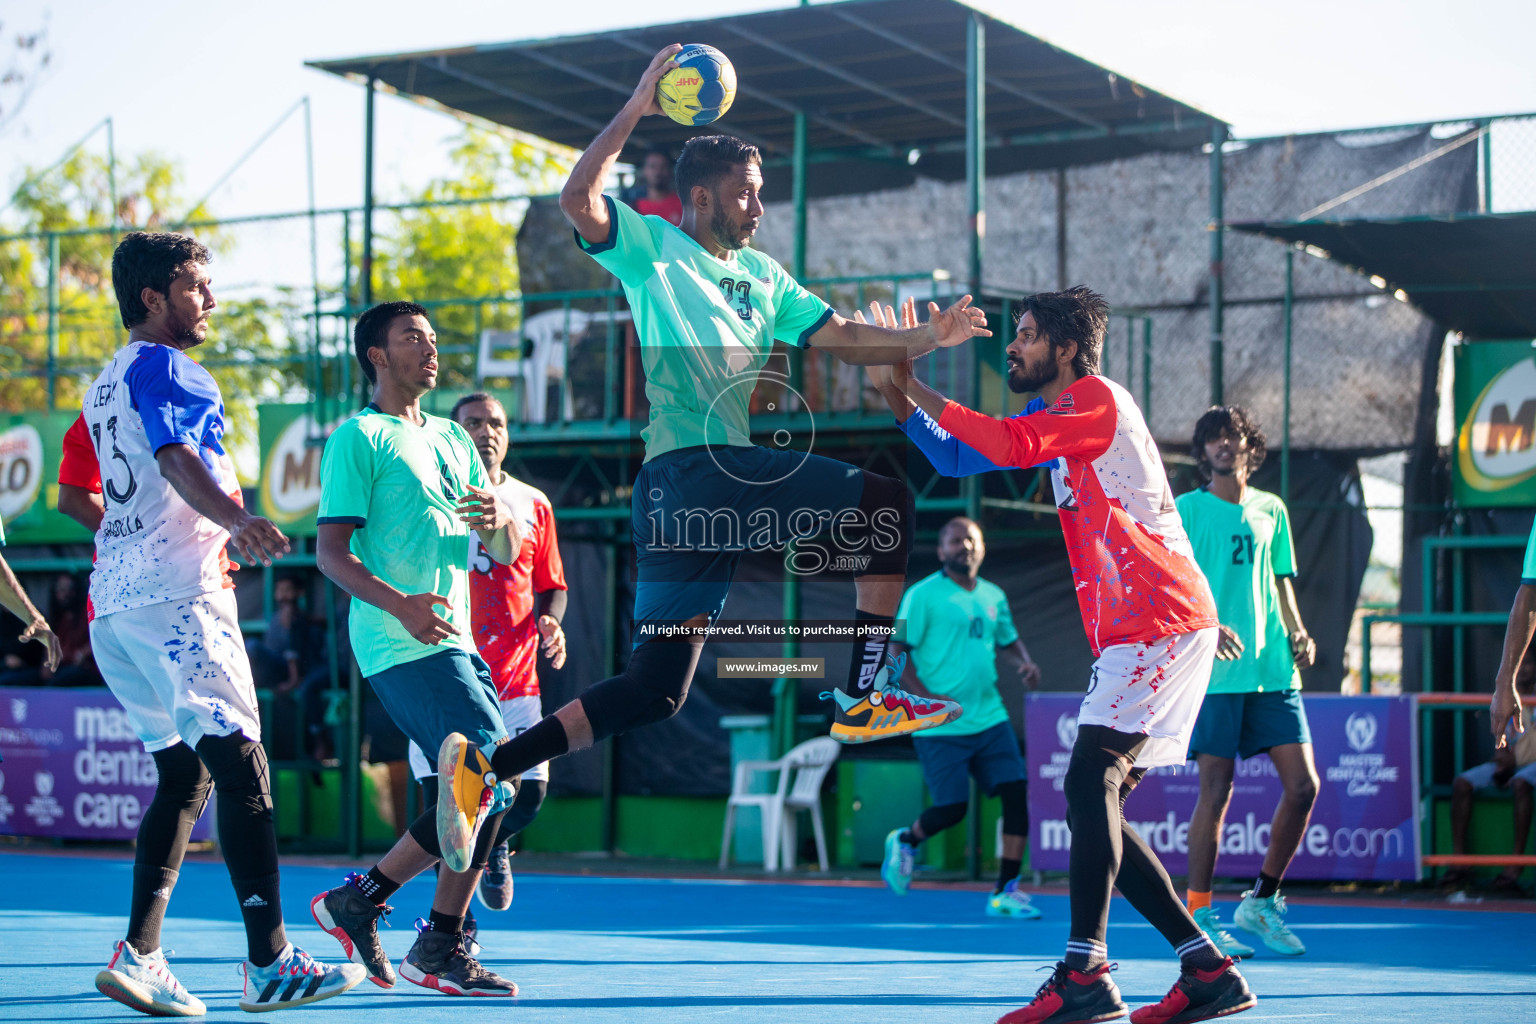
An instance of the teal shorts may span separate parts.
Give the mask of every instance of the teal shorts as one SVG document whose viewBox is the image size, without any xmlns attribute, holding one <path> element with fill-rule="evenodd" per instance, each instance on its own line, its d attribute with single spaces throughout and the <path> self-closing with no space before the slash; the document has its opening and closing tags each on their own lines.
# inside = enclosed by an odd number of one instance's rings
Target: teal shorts
<svg viewBox="0 0 1536 1024">
<path fill-rule="evenodd" d="M 1229 759 L 1249 758 L 1277 746 L 1296 743 L 1311 743 L 1311 737 L 1299 689 L 1206 695 L 1191 737 L 1189 755 L 1192 760 L 1198 753 Z"/>
</svg>

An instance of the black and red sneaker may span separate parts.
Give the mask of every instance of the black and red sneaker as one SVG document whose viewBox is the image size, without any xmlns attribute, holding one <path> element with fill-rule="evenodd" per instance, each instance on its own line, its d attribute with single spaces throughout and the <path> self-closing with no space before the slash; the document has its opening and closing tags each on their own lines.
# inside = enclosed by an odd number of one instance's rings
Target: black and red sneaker
<svg viewBox="0 0 1536 1024">
<path fill-rule="evenodd" d="M 1186 967 L 1165 997 L 1159 1003 L 1138 1008 L 1130 1016 L 1131 1024 L 1191 1024 L 1244 1011 L 1256 1005 L 1257 1000 L 1238 971 L 1232 958 L 1226 958 L 1220 967 L 1207 971 Z"/>
<path fill-rule="evenodd" d="M 1050 978 L 1039 989 L 1030 1003 L 999 1018 L 997 1024 L 1093 1024 L 1122 1016 L 1128 1011 L 1110 974 L 1113 966 L 1107 963 L 1087 972 L 1080 972 L 1069 968 L 1065 962 L 1058 962 Z"/>
</svg>

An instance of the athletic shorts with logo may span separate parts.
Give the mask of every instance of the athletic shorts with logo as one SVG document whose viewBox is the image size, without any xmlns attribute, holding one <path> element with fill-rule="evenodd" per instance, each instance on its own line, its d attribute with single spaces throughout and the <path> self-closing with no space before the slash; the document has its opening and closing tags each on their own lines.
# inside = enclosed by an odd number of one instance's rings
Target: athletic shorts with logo
<svg viewBox="0 0 1536 1024">
<path fill-rule="evenodd" d="M 538 695 L 531 695 L 499 701 L 502 720 L 509 736 L 514 737 L 530 728 L 543 718 L 541 699 Z M 420 746 L 411 742 L 408 757 L 414 777 L 419 780 L 436 774 L 435 764 L 427 759 Z M 521 774 L 524 781 L 549 781 L 549 763 L 545 761 Z"/>
<path fill-rule="evenodd" d="M 188 598 L 145 605 L 94 617 L 90 624 L 91 647 L 103 679 L 124 708 L 147 752 L 154 753 L 183 741 L 194 747 L 206 736 L 226 736 L 239 732 L 252 742 L 260 742 L 261 730 L 256 693 L 232 589 L 222 589 Z"/>
<path fill-rule="evenodd" d="M 1191 736 L 1205 696 L 1216 651 L 1219 631 L 1210 627 L 1168 636 L 1146 643 L 1117 644 L 1105 647 L 1093 667 L 1091 681 L 1079 710 L 1078 725 L 1101 725 L 1122 732 L 1149 736 L 1136 756 L 1135 766 L 1145 768 L 1185 764 Z"/>
</svg>

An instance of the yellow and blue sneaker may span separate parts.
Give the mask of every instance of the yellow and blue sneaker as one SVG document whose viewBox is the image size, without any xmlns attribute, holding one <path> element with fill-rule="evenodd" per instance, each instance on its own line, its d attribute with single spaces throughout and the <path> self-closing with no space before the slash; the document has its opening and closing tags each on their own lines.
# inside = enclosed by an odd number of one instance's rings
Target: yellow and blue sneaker
<svg viewBox="0 0 1536 1024">
<path fill-rule="evenodd" d="M 1041 917 L 1041 911 L 1033 905 L 1028 894 L 1019 889 L 1019 880 L 1015 879 L 1007 883 L 1004 889 L 989 896 L 986 907 L 986 915 L 990 917 L 1001 917 L 1019 920 L 1035 920 Z"/>
<path fill-rule="evenodd" d="M 498 779 L 489 762 L 479 747 L 462 734 L 455 732 L 449 734 L 440 747 L 437 764 L 440 789 L 437 807 L 437 824 L 443 864 L 451 872 L 459 873 L 468 869 L 479 830 L 496 798 Z"/>
</svg>

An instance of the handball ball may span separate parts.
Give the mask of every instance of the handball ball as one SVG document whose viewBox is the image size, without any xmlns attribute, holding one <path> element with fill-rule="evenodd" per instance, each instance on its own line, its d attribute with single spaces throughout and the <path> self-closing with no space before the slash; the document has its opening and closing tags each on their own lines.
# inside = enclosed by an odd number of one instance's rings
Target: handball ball
<svg viewBox="0 0 1536 1024">
<path fill-rule="evenodd" d="M 714 47 L 704 44 L 688 44 L 674 58 L 678 65 L 665 73 L 658 84 L 657 95 L 658 103 L 664 113 L 674 121 L 684 125 L 705 125 L 716 121 L 728 111 L 733 102 L 736 90 L 736 74 L 730 60 Z"/>
</svg>

